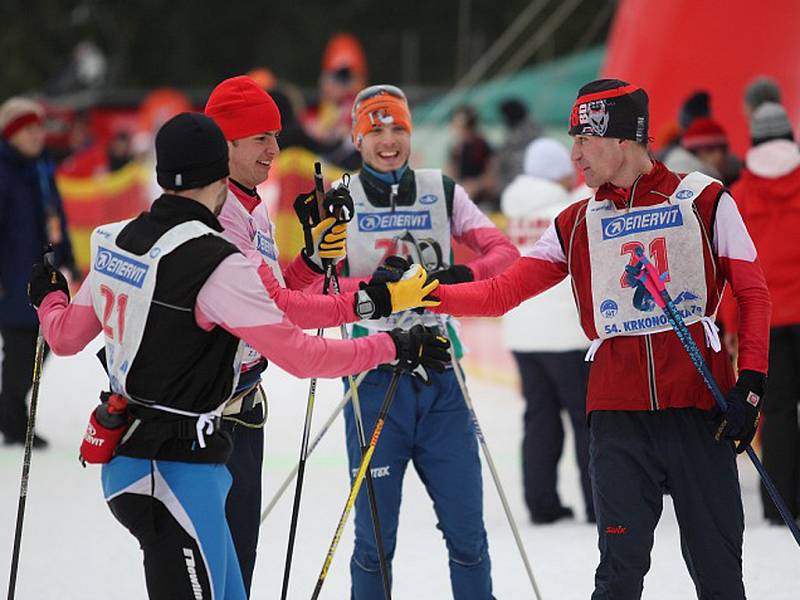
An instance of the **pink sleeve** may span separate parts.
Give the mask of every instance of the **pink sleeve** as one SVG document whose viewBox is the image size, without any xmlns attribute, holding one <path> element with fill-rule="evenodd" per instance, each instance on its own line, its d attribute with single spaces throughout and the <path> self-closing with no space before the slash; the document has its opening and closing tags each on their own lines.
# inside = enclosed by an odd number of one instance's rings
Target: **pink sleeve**
<svg viewBox="0 0 800 600">
<path fill-rule="evenodd" d="M 257 251 L 251 238 L 250 228 L 250 224 L 240 211 L 227 206 L 227 202 L 238 202 L 233 198 L 229 198 L 218 218 L 220 223 L 224 227 L 223 235 L 226 239 L 235 245 L 240 252 L 246 256 L 251 263 L 256 267 L 263 262 L 261 254 Z"/>
<path fill-rule="evenodd" d="M 521 257 L 500 275 L 479 281 L 455 285 L 442 285 L 432 294 L 442 300 L 441 304 L 431 310 L 456 316 L 501 316 L 525 300 L 542 292 L 557 284 L 567 276 L 566 264 L 539 258 Z"/>
<path fill-rule="evenodd" d="M 323 275 L 312 268 L 303 257 L 301 252 L 298 252 L 297 256 L 282 270 L 287 288 L 294 290 L 308 290 L 306 291 L 319 290 L 321 293 Z"/>
<path fill-rule="evenodd" d="M 393 341 L 388 335 L 382 334 L 354 340 L 331 340 L 307 335 L 289 321 L 272 300 L 263 293 L 263 285 L 256 271 L 243 256 L 236 254 L 226 258 L 208 279 L 199 293 L 195 310 L 195 318 L 200 327 L 209 330 L 218 325 L 253 346 L 261 354 L 296 377 L 335 377 L 361 372 L 395 360 L 396 353 Z"/>
<path fill-rule="evenodd" d="M 304 329 L 324 327 L 331 327 L 360 320 L 355 311 L 355 294 L 351 292 L 338 295 L 325 295 L 284 288 L 275 277 L 268 265 L 262 261 L 258 268 L 258 272 L 263 284 L 271 298 L 284 313 L 291 322 Z"/>
<path fill-rule="evenodd" d="M 451 222 L 452 234 L 456 239 L 478 253 L 479 257 L 466 264 L 474 274 L 476 280 L 484 279 L 501 272 L 519 257 L 519 252 L 511 242 L 471 200 L 462 186 L 456 184 L 453 199 L 453 210 Z"/>
<path fill-rule="evenodd" d="M 768 371 L 769 333 L 771 306 L 767 284 L 757 256 L 755 247 L 732 198 L 727 193 L 722 195 L 718 204 L 714 226 L 714 244 L 719 260 L 720 271 L 731 287 L 738 311 L 738 326 L 739 344 L 738 367 L 764 373 Z"/>
<path fill-rule="evenodd" d="M 102 327 L 95 313 L 91 299 L 90 276 L 86 278 L 72 302 L 68 301 L 66 294 L 62 292 L 55 292 L 48 294 L 42 302 L 37 312 L 44 337 L 54 354 L 61 356 L 66 356 L 75 354 L 81 350 L 100 333 Z"/>
<path fill-rule="evenodd" d="M 305 293 L 284 288 L 254 246 L 250 238 L 248 221 L 242 217 L 241 211 L 223 210 L 219 219 L 224 228 L 224 237 L 234 244 L 257 270 L 263 284 L 269 295 L 292 322 L 302 328 L 330 327 L 357 320 L 354 309 L 355 300 L 352 294 L 339 297 L 330 297 Z M 306 270 L 312 273 L 312 281 L 319 279 L 318 275 L 306 266 Z M 297 274 L 299 268 L 292 271 L 288 269 L 284 274 L 285 278 L 290 271 Z M 305 261 L 298 254 L 298 258 L 305 266 Z M 298 283 L 296 276 L 293 282 Z"/>
<path fill-rule="evenodd" d="M 344 294 L 358 291 L 360 282 L 368 282 L 371 276 L 362 278 L 356 277 L 342 277 L 341 274 L 344 269 L 345 262 L 342 261 L 337 264 L 336 269 L 339 276 L 340 293 Z M 309 287 L 304 290 L 307 292 L 313 292 L 318 294 L 322 292 L 324 281 L 324 276 L 319 276 Z M 299 260 L 303 260 L 301 256 Z"/>
</svg>

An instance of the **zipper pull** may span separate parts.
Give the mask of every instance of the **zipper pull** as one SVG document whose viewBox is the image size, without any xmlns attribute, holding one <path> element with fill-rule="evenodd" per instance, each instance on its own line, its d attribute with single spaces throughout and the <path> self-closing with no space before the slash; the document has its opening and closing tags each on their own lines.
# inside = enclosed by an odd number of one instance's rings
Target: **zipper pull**
<svg viewBox="0 0 800 600">
<path fill-rule="evenodd" d="M 399 183 L 394 183 L 396 184 L 391 184 L 390 199 L 390 203 L 391 211 L 394 212 L 395 210 L 395 200 L 399 190 Z"/>
</svg>

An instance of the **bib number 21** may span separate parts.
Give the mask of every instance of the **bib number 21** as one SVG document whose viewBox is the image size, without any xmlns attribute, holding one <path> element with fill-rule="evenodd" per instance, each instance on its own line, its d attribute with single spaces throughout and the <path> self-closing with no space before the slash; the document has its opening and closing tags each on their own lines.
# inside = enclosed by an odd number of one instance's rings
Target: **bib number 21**
<svg viewBox="0 0 800 600">
<path fill-rule="evenodd" d="M 114 291 L 106 285 L 100 285 L 100 291 L 105 300 L 102 323 L 105 336 L 113 341 L 116 338 L 117 343 L 122 343 L 125 327 L 125 315 L 128 298 L 126 294 L 115 295 Z M 116 332 L 109 322 L 116 308 L 117 313 L 116 324 Z"/>
</svg>

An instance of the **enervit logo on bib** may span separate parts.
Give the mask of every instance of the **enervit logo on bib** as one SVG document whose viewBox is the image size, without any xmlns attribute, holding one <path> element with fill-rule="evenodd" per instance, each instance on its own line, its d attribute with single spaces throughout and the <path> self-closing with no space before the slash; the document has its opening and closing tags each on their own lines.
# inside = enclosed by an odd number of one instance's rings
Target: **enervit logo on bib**
<svg viewBox="0 0 800 600">
<path fill-rule="evenodd" d="M 129 258 L 103 247 L 99 247 L 93 270 L 105 275 L 141 289 L 145 277 L 149 269 L 148 265 Z"/>
<path fill-rule="evenodd" d="M 396 211 L 394 212 L 379 214 L 375 213 L 363 214 L 358 217 L 358 230 L 364 232 L 375 232 L 395 230 L 428 230 L 432 228 L 431 217 L 429 211 Z"/>
<path fill-rule="evenodd" d="M 682 226 L 683 222 L 680 207 L 676 206 L 668 206 L 654 209 L 639 211 L 629 214 L 601 219 L 602 235 L 604 240 L 617 238 L 642 232 Z"/>
</svg>

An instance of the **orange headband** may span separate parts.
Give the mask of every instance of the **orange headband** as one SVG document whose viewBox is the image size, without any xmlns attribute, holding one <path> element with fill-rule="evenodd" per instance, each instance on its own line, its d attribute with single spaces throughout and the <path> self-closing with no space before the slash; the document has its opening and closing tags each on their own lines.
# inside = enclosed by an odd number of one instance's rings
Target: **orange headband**
<svg viewBox="0 0 800 600">
<path fill-rule="evenodd" d="M 410 133 L 412 128 L 411 123 L 411 115 L 407 104 L 399 97 L 384 93 L 363 100 L 355 107 L 352 133 L 354 145 L 359 148 L 365 134 L 375 128 L 384 125 L 398 125 Z"/>
</svg>

